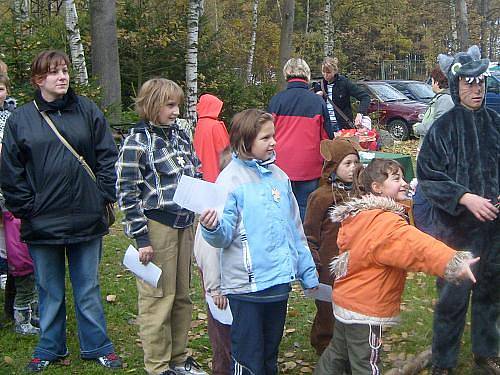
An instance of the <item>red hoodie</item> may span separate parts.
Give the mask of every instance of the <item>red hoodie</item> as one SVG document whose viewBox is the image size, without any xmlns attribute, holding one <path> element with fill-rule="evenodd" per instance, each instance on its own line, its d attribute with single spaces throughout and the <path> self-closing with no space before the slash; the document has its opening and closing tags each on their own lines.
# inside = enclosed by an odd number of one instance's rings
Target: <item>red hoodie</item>
<svg viewBox="0 0 500 375">
<path fill-rule="evenodd" d="M 219 161 L 221 152 L 229 145 L 229 137 L 224 122 L 217 120 L 223 106 L 223 102 L 215 96 L 210 94 L 203 94 L 200 98 L 197 108 L 198 120 L 194 136 L 194 147 L 197 155 L 201 162 L 201 170 L 203 174 L 203 179 L 210 182 L 214 182 L 220 172 Z"/>
</svg>

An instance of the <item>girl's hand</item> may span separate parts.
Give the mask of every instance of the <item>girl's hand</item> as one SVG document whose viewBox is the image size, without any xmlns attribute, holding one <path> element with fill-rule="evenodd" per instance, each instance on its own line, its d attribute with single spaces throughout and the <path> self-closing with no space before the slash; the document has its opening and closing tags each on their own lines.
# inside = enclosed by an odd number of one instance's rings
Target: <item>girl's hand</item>
<svg viewBox="0 0 500 375">
<path fill-rule="evenodd" d="M 142 264 L 146 265 L 152 260 L 154 252 L 152 246 L 147 246 L 145 247 L 139 248 L 139 260 L 140 260 Z"/>
<path fill-rule="evenodd" d="M 464 265 L 458 275 L 459 278 L 466 279 L 470 279 L 473 283 L 477 283 L 474 275 L 471 270 L 470 266 L 476 263 L 480 260 L 480 256 L 472 259 L 468 259 L 464 261 Z"/>
<path fill-rule="evenodd" d="M 216 295 L 212 297 L 215 305 L 219 308 L 219 309 L 224 310 L 226 309 L 228 305 L 228 301 L 226 297 L 222 295 Z"/>
<path fill-rule="evenodd" d="M 218 222 L 217 213 L 215 209 L 208 209 L 201 214 L 200 219 L 200 223 L 207 229 L 211 230 L 215 229 L 218 225 Z"/>
<path fill-rule="evenodd" d="M 479 220 L 483 222 L 488 221 L 492 221 L 496 219 L 500 211 L 497 207 L 491 203 L 491 201 L 480 196 L 473 194 L 469 193 L 465 193 L 459 200 L 459 204 L 463 205 Z"/>
</svg>

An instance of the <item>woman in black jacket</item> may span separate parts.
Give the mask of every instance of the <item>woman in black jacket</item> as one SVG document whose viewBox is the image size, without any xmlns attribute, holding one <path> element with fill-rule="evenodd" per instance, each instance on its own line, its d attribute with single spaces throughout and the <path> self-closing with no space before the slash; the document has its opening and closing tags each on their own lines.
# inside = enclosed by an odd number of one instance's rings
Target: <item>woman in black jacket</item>
<svg viewBox="0 0 500 375">
<path fill-rule="evenodd" d="M 102 237 L 109 232 L 104 213 L 104 205 L 115 200 L 115 177 L 114 164 L 117 158 L 117 151 L 110 131 L 103 114 L 93 102 L 83 96 L 77 96 L 69 86 L 69 57 L 60 51 L 43 51 L 34 60 L 31 66 L 31 81 L 36 90 L 34 100 L 20 107 L 7 121 L 3 142 L 1 184 L 7 207 L 14 215 L 22 220 L 21 233 L 22 239 L 27 243 L 34 262 L 36 280 L 39 293 L 40 325 L 41 332 L 39 342 L 27 367 L 27 372 L 40 372 L 50 364 L 67 356 L 66 336 L 65 279 L 65 261 L 67 257 L 74 298 L 80 346 L 80 354 L 83 359 L 94 360 L 106 368 L 121 368 L 121 361 L 114 353 L 113 345 L 108 337 L 98 279 L 98 269 L 102 251 Z M 76 158 L 55 134 L 43 117 L 42 112 L 48 116 L 62 136 L 90 166 L 96 177 L 95 182 Z"/>
<path fill-rule="evenodd" d="M 362 116 L 367 114 L 368 107 L 370 102 L 370 98 L 369 94 L 346 77 L 338 73 L 338 58 L 326 57 L 322 64 L 322 73 L 324 79 L 313 88 L 316 93 L 322 96 L 326 102 L 332 125 L 335 131 L 352 127 L 347 120 L 354 123 L 355 127 L 360 127 Z M 351 105 L 351 96 L 360 101 L 358 112 L 354 120 Z M 335 103 L 334 107 L 331 102 Z"/>
</svg>

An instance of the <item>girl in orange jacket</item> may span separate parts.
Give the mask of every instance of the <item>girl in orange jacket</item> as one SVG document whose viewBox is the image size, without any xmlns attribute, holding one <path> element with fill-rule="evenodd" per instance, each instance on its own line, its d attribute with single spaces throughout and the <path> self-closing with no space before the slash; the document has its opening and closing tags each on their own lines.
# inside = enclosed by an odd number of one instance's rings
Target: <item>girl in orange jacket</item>
<svg viewBox="0 0 500 375">
<path fill-rule="evenodd" d="M 355 177 L 355 186 L 363 196 L 336 207 L 331 214 L 332 221 L 341 223 L 337 241 L 340 255 L 331 262 L 331 269 L 335 276 L 332 298 L 335 321 L 333 338 L 320 359 L 315 371 L 315 375 L 342 374 L 350 370 L 353 375 L 381 373 L 380 356 L 382 326 L 397 324 L 399 316 L 401 298 L 404 288 L 407 271 L 421 271 L 456 282 L 468 278 L 475 282 L 470 266 L 479 260 L 467 252 L 455 251 L 439 241 L 408 224 L 403 205 L 396 202 L 407 199 L 407 184 L 403 178 L 403 167 L 394 160 L 374 159 Z"/>
</svg>

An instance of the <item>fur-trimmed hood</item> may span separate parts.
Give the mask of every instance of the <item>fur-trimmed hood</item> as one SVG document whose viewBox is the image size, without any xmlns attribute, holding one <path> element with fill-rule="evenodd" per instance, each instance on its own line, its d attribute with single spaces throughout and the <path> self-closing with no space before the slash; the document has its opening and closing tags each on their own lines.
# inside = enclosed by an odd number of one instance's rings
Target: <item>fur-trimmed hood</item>
<svg viewBox="0 0 500 375">
<path fill-rule="evenodd" d="M 371 193 L 360 198 L 356 198 L 349 201 L 344 204 L 334 207 L 330 213 L 330 217 L 333 222 L 343 222 L 346 218 L 356 216 L 358 213 L 374 209 L 378 209 L 395 213 L 403 217 L 406 215 L 404 206 L 398 203 L 391 198 L 372 195 Z"/>
</svg>

